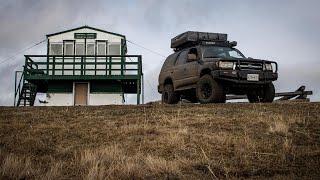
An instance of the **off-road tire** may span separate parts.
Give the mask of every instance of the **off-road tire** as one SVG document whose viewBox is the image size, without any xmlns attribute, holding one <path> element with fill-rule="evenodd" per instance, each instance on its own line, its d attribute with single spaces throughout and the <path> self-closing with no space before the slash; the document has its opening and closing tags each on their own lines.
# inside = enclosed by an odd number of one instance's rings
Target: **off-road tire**
<svg viewBox="0 0 320 180">
<path fill-rule="evenodd" d="M 251 103 L 255 103 L 260 102 L 259 97 L 259 96 L 256 91 L 252 91 L 254 92 L 247 93 L 247 97 L 249 102 Z"/>
<path fill-rule="evenodd" d="M 219 103 L 226 103 L 226 94 L 223 92 L 222 96 Z"/>
<path fill-rule="evenodd" d="M 275 95 L 275 89 L 273 83 L 268 83 L 261 89 L 254 91 L 251 92 L 247 94 L 248 99 L 250 103 L 262 102 L 263 103 L 273 102 Z"/>
<path fill-rule="evenodd" d="M 162 93 L 162 103 L 169 104 L 175 104 L 179 102 L 180 98 L 180 96 L 175 92 L 174 91 L 173 85 L 171 84 L 165 84 L 164 87 L 164 89 Z"/>
<path fill-rule="evenodd" d="M 225 94 L 221 85 L 212 78 L 213 77 L 209 75 L 205 75 L 201 77 L 197 84 L 196 93 L 197 97 L 199 102 L 203 104 L 210 103 L 221 103 L 225 102 Z"/>
<path fill-rule="evenodd" d="M 273 102 L 275 95 L 275 89 L 273 83 L 268 83 L 264 88 L 264 98 L 263 96 L 262 102 Z"/>
</svg>

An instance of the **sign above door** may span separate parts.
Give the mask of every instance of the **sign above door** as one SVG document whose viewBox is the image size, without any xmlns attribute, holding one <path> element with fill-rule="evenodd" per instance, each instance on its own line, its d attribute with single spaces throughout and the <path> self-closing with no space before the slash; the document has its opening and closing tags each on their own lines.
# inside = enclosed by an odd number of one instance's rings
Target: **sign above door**
<svg viewBox="0 0 320 180">
<path fill-rule="evenodd" d="M 74 38 L 77 39 L 96 39 L 97 35 L 96 33 L 74 33 Z"/>
</svg>

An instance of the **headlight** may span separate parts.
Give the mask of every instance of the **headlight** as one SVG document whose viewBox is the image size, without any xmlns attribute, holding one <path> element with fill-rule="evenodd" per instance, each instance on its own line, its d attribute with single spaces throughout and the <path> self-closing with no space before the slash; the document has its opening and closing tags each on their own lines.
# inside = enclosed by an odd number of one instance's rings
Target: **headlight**
<svg viewBox="0 0 320 180">
<path fill-rule="evenodd" d="M 269 71 L 273 71 L 272 65 L 270 64 L 265 64 L 264 66 L 264 70 Z"/>
<path fill-rule="evenodd" d="M 222 69 L 233 69 L 234 63 L 232 62 L 224 61 L 220 61 L 219 63 L 219 67 Z"/>
</svg>

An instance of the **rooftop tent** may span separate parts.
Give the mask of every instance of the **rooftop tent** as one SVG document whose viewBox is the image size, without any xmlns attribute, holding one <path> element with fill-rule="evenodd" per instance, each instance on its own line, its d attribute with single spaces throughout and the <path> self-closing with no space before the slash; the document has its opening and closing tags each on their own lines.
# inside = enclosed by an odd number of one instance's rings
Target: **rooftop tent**
<svg viewBox="0 0 320 180">
<path fill-rule="evenodd" d="M 192 43 L 196 43 L 202 41 L 218 41 L 222 42 L 227 41 L 227 34 L 217 33 L 202 32 L 192 31 L 188 31 L 186 32 L 181 34 L 171 39 L 171 48 L 178 48 L 187 44 Z"/>
</svg>

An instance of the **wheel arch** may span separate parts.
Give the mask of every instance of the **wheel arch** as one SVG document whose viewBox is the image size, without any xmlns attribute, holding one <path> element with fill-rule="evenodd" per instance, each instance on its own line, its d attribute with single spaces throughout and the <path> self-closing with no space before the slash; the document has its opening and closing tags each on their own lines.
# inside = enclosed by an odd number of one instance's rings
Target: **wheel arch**
<svg viewBox="0 0 320 180">
<path fill-rule="evenodd" d="M 163 82 L 159 84 L 158 88 L 158 92 L 161 93 L 163 92 L 164 88 L 165 85 L 168 84 L 172 84 L 173 86 L 173 82 L 171 77 L 167 77 L 162 81 Z"/>
<path fill-rule="evenodd" d="M 167 79 L 166 77 L 163 83 L 163 85 L 170 84 L 174 85 L 173 84 L 173 82 L 171 77 L 167 77 Z"/>
<path fill-rule="evenodd" d="M 205 68 L 201 70 L 200 73 L 200 77 L 202 77 L 202 76 L 207 74 L 210 75 L 211 75 L 211 71 L 213 71 L 209 68 Z"/>
</svg>

